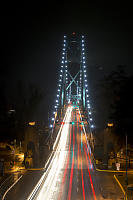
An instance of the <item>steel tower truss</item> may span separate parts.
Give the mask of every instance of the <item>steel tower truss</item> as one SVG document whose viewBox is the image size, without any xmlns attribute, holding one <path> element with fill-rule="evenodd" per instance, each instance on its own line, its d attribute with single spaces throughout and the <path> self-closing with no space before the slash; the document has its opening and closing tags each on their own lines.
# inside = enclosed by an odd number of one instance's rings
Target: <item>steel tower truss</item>
<svg viewBox="0 0 133 200">
<path fill-rule="evenodd" d="M 57 91 L 56 98 L 52 120 L 51 127 L 52 128 L 56 118 L 58 110 L 63 107 L 67 104 L 71 103 L 75 104 L 79 104 L 83 106 L 83 109 L 87 111 L 89 120 L 90 126 L 92 129 L 94 127 L 92 123 L 91 110 L 89 95 L 87 77 L 85 49 L 85 39 L 83 35 L 82 36 L 78 36 L 74 33 L 70 36 L 64 36 L 62 51 L 61 56 L 61 64 L 59 78 L 58 87 Z"/>
</svg>

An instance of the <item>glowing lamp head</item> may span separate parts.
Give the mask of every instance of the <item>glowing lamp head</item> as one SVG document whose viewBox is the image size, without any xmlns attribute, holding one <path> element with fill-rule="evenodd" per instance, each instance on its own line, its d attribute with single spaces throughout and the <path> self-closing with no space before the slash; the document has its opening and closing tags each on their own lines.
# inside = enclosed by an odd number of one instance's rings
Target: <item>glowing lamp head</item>
<svg viewBox="0 0 133 200">
<path fill-rule="evenodd" d="M 54 125 L 50 124 L 50 128 L 54 127 L 52 126 Z"/>
<path fill-rule="evenodd" d="M 33 122 L 29 122 L 30 127 L 31 126 L 34 126 L 35 125 L 35 121 L 31 121 Z"/>
<path fill-rule="evenodd" d="M 112 123 L 108 123 L 107 126 L 109 127 L 113 127 L 114 124 Z"/>
</svg>

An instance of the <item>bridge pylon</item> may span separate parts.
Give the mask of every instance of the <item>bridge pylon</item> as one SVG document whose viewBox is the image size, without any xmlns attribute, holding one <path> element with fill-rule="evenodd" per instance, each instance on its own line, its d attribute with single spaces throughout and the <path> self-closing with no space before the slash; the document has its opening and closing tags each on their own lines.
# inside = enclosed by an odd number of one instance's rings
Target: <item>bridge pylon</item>
<svg viewBox="0 0 133 200">
<path fill-rule="evenodd" d="M 53 116 L 51 120 L 52 121 L 50 126 L 53 128 L 56 120 L 57 114 L 59 112 L 63 109 L 65 105 L 72 104 L 74 104 L 82 106 L 85 111 L 87 112 L 88 118 L 88 123 L 90 124 L 90 128 L 93 128 L 94 126 L 92 123 L 92 119 L 91 115 L 92 115 L 89 96 L 89 91 L 88 86 L 87 75 L 86 58 L 86 54 L 85 39 L 84 35 L 77 35 L 74 33 L 70 35 L 64 35 L 62 47 L 60 69 L 58 85 L 55 104 L 54 109 Z"/>
</svg>

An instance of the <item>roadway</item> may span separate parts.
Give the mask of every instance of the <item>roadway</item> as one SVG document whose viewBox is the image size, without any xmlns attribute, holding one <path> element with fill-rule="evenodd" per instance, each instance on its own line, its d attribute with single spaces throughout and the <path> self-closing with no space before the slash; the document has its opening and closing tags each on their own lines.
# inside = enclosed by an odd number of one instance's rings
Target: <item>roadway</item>
<svg viewBox="0 0 133 200">
<path fill-rule="evenodd" d="M 49 200 L 79 200 L 92 199 L 97 200 L 103 199 L 97 179 L 95 170 L 93 164 L 91 160 L 91 150 L 87 141 L 86 133 L 84 124 L 83 124 L 79 108 L 77 107 L 70 106 L 67 110 L 63 126 L 62 124 L 60 138 L 58 145 L 55 142 L 54 148 L 55 152 L 50 166 L 49 167 L 46 179 L 39 193 L 36 198 L 38 200 L 48 199 Z M 31 199 L 33 198 L 29 198 L 29 200 Z M 116 195 L 115 198 L 116 200 Z"/>
<path fill-rule="evenodd" d="M 53 147 L 52 155 L 47 165 L 46 170 L 42 174 L 32 192 L 30 184 L 26 185 L 26 181 L 22 178 L 11 191 L 7 194 L 5 199 L 11 199 L 44 200 L 85 200 L 92 199 L 90 200 L 115 199 L 123 199 L 123 195 L 120 189 L 113 179 L 113 176 L 101 173 L 95 171 L 93 164 L 91 160 L 91 150 L 87 141 L 86 133 L 84 124 L 82 124 L 82 120 L 79 108 L 78 107 L 68 106 L 67 110 Z M 29 194 L 24 191 L 28 191 L 28 187 L 30 187 Z M 17 188 L 21 188 L 20 193 Z M 15 193 L 19 197 L 15 198 Z M 33 179 L 30 180 L 33 182 Z"/>
</svg>

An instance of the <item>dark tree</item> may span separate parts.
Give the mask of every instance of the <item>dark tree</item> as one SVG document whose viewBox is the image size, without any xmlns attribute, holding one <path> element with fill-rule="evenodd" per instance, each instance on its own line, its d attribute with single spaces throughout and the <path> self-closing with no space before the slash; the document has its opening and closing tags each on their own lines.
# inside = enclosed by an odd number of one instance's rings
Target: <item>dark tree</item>
<svg viewBox="0 0 133 200">
<path fill-rule="evenodd" d="M 126 74 L 123 66 L 118 66 L 116 70 L 112 72 L 101 80 L 99 86 L 99 104 L 101 105 L 100 109 L 98 106 L 98 108 L 102 114 L 102 116 L 105 114 L 104 122 L 106 127 L 108 122 L 113 122 L 114 124 L 114 132 L 119 136 L 120 140 L 124 142 L 125 140 L 125 134 L 128 134 L 132 139 L 132 134 L 133 114 L 133 103 L 132 105 L 133 99 L 132 93 L 133 83 L 133 76 L 129 77 Z"/>
<path fill-rule="evenodd" d="M 119 97 L 119 93 L 121 89 L 124 85 L 127 78 L 125 71 L 123 66 L 117 66 L 116 70 L 113 71 L 109 74 L 105 76 L 104 77 L 102 80 L 100 80 L 98 85 L 97 86 L 96 106 L 97 114 L 97 120 L 101 122 L 100 126 L 103 125 L 103 127 L 106 127 L 107 123 L 112 121 L 112 114 L 114 111 L 114 106 L 116 101 Z"/>
<path fill-rule="evenodd" d="M 44 97 L 44 95 L 41 89 L 35 85 L 31 84 L 29 85 L 25 85 L 25 83 L 21 81 L 18 81 L 16 87 L 12 92 L 9 92 L 9 89 L 6 96 L 5 91 L 5 87 L 1 88 L 0 109 L 0 125 L 1 139 L 13 140 L 14 139 L 23 140 L 23 138 L 26 125 L 27 127 L 28 122 L 34 119 L 38 120 L 37 119 L 38 115 L 37 117 L 38 108 L 40 104 Z"/>
</svg>

